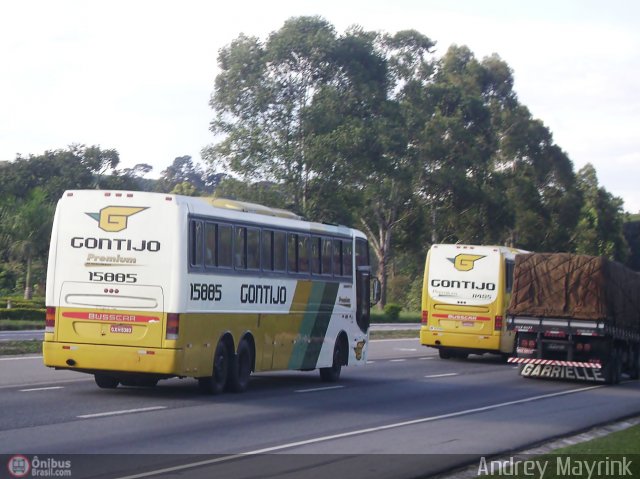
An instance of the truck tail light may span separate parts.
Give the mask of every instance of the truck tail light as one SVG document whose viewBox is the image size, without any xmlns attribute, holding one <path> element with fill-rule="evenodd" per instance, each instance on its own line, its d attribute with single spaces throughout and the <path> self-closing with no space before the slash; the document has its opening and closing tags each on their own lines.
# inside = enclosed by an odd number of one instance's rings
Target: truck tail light
<svg viewBox="0 0 640 479">
<path fill-rule="evenodd" d="M 428 311 L 424 310 L 423 309 L 422 314 L 421 323 L 423 324 L 427 324 L 428 322 Z"/>
<path fill-rule="evenodd" d="M 503 324 L 503 316 L 495 316 L 494 329 L 495 331 L 499 331 L 502 330 Z"/>
<path fill-rule="evenodd" d="M 55 324 L 56 308 L 54 307 L 48 307 L 46 308 L 45 319 L 45 333 L 53 333 L 55 328 Z"/>
<path fill-rule="evenodd" d="M 166 336 L 166 340 L 178 340 L 179 329 L 180 315 L 177 313 L 167 313 Z"/>
<path fill-rule="evenodd" d="M 520 347 L 530 349 L 535 349 L 536 347 L 536 340 L 532 339 L 522 339 L 518 342 L 520 343 Z"/>
</svg>

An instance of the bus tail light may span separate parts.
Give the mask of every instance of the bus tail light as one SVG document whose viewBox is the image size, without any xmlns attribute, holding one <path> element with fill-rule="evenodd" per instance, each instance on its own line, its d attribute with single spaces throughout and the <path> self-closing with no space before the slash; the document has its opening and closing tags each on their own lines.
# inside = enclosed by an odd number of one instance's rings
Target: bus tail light
<svg viewBox="0 0 640 479">
<path fill-rule="evenodd" d="M 56 308 L 54 307 L 48 307 L 46 308 L 45 319 L 45 333 L 53 333 L 55 328 L 55 322 Z"/>
<path fill-rule="evenodd" d="M 177 313 L 167 313 L 166 336 L 166 340 L 178 340 L 179 329 L 180 315 Z"/>
<path fill-rule="evenodd" d="M 503 326 L 503 316 L 495 316 L 494 329 L 496 331 L 501 331 Z"/>
<path fill-rule="evenodd" d="M 428 311 L 424 310 L 422 312 L 422 318 L 421 320 L 422 324 L 427 324 L 428 322 Z"/>
</svg>

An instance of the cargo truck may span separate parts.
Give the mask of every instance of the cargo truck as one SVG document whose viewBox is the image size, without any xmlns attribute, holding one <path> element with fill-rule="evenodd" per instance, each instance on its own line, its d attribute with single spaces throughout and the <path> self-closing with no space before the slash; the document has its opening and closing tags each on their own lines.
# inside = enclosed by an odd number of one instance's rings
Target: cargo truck
<svg viewBox="0 0 640 479">
<path fill-rule="evenodd" d="M 517 332 L 516 354 L 507 361 L 520 365 L 520 376 L 582 380 L 616 384 L 624 373 L 634 380 L 640 376 L 640 274 L 606 258 L 564 253 L 533 253 L 516 256 L 513 289 L 507 313 L 508 328 Z"/>
</svg>

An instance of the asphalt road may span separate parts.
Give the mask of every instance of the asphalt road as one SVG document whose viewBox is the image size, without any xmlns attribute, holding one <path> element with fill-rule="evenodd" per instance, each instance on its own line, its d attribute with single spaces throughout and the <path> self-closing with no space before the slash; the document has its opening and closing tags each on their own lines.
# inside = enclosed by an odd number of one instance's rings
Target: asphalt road
<svg viewBox="0 0 640 479">
<path fill-rule="evenodd" d="M 198 395 L 195 380 L 168 379 L 153 389 L 119 387 L 114 390 L 98 390 L 90 376 L 44 368 L 39 357 L 0 358 L 0 454 L 62 455 L 74 463 L 73 477 L 253 477 L 394 478 L 425 477 L 496 454 L 519 449 L 617 419 L 640 414 L 639 381 L 628 381 L 612 388 L 587 383 L 521 379 L 514 368 L 490 356 L 472 356 L 467 360 L 440 360 L 433 351 L 420 346 L 417 340 L 373 341 L 367 366 L 345 368 L 339 384 L 320 383 L 317 372 L 260 373 L 254 376 L 248 392 L 214 397 Z"/>
</svg>

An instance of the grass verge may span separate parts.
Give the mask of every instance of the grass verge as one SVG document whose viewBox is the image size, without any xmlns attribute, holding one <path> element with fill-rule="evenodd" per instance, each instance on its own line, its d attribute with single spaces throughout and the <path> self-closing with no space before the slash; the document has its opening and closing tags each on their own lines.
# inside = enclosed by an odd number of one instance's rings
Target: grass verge
<svg viewBox="0 0 640 479">
<path fill-rule="evenodd" d="M 44 322 L 40 320 L 22 320 L 8 319 L 0 320 L 0 331 L 8 331 L 27 330 L 31 330 L 44 329 Z"/>
<path fill-rule="evenodd" d="M 370 331 L 370 338 L 375 340 L 380 339 L 410 339 L 419 337 L 419 330 L 391 330 L 389 331 Z"/>
<path fill-rule="evenodd" d="M 502 459 L 504 469 L 499 474 L 478 474 L 495 479 L 504 478 L 521 479 L 534 477 L 530 472 L 534 470 L 539 473 L 544 467 L 545 473 L 541 476 L 545 479 L 555 479 L 563 477 L 580 478 L 612 477 L 616 478 L 629 477 L 640 477 L 640 424 L 635 426 L 584 442 L 569 446 L 556 449 L 547 454 L 528 457 L 524 460 L 520 456 L 511 464 Z M 525 469 L 529 464 L 529 474 Z"/>
<path fill-rule="evenodd" d="M 42 353 L 42 341 L 38 340 L 20 340 L 18 341 L 4 341 L 0 342 L 0 355 L 14 355 L 38 353 Z"/>
</svg>

